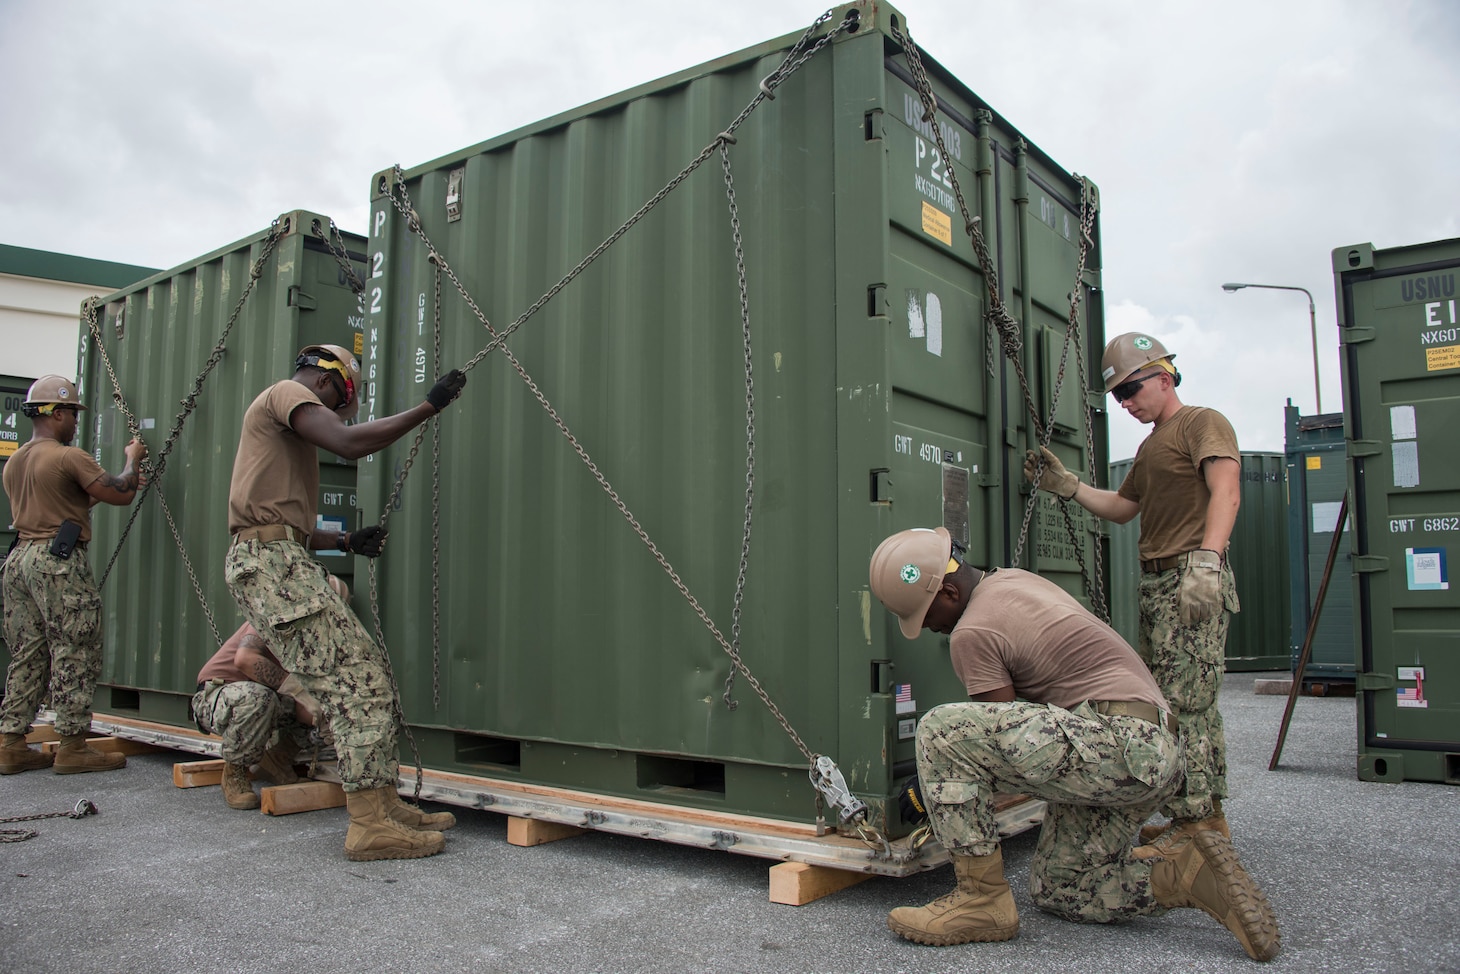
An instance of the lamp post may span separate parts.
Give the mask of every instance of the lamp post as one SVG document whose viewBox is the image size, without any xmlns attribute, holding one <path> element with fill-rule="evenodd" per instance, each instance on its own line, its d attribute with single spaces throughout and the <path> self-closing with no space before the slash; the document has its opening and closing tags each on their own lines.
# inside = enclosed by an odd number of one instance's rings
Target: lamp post
<svg viewBox="0 0 1460 974">
<path fill-rule="evenodd" d="M 1247 283 L 1223 283 L 1222 288 L 1225 292 L 1232 293 L 1245 288 L 1257 288 L 1302 291 L 1307 297 L 1309 305 L 1315 392 L 1315 403 L 1318 413 L 1322 413 L 1319 367 L 1318 346 L 1316 327 L 1316 308 L 1312 294 L 1305 287 Z"/>
</svg>

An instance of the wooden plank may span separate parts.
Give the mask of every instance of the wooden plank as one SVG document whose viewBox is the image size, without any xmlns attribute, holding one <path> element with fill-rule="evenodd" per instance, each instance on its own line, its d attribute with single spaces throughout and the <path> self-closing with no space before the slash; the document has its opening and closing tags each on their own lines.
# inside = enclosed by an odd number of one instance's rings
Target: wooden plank
<svg viewBox="0 0 1460 974">
<path fill-rule="evenodd" d="M 769 869 L 770 885 L 769 898 L 772 903 L 797 906 L 806 904 L 867 880 L 871 874 L 854 872 L 796 862 L 784 862 Z"/>
<path fill-rule="evenodd" d="M 189 788 L 216 785 L 220 785 L 225 762 L 221 760 L 203 760 L 205 761 L 180 762 L 173 764 L 173 784 L 179 788 Z"/>
<path fill-rule="evenodd" d="M 153 753 L 164 749 L 148 743 L 120 738 L 106 737 L 88 738 L 86 744 L 96 751 L 129 755 Z M 41 743 L 41 750 L 47 753 L 54 754 L 61 743 L 57 740 Z"/>
<path fill-rule="evenodd" d="M 510 845 L 524 847 L 531 847 L 584 834 L 587 830 L 575 826 L 535 819 L 509 816 L 507 839 Z"/>
<path fill-rule="evenodd" d="M 33 744 L 59 741 L 59 735 L 51 724 L 37 724 L 26 736 L 27 742 Z"/>
<path fill-rule="evenodd" d="M 291 785 L 263 787 L 261 791 L 261 813 L 277 816 L 344 806 L 346 802 L 344 791 L 338 783 L 325 781 L 304 780 Z"/>
</svg>

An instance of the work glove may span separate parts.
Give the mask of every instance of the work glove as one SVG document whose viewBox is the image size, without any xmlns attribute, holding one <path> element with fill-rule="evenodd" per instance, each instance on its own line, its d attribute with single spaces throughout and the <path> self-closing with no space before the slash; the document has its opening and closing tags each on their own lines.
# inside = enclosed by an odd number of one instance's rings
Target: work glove
<svg viewBox="0 0 1460 974">
<path fill-rule="evenodd" d="M 897 797 L 898 804 L 903 821 L 912 825 L 918 825 L 927 820 L 928 816 L 920 785 L 920 781 L 917 775 L 913 775 L 903 782 Z"/>
<path fill-rule="evenodd" d="M 1023 468 L 1026 479 L 1038 489 L 1047 491 L 1067 500 L 1073 498 L 1080 481 L 1076 475 L 1068 471 L 1054 454 L 1047 448 L 1041 447 L 1039 452 L 1043 457 L 1044 468 L 1036 481 L 1035 471 L 1039 457 L 1032 449 L 1026 452 Z"/>
<path fill-rule="evenodd" d="M 277 689 L 279 696 L 293 699 L 296 716 L 306 726 L 319 727 L 322 720 L 322 711 L 317 699 L 304 687 L 293 673 L 288 673 Z"/>
<path fill-rule="evenodd" d="M 387 530 L 378 525 L 370 525 L 349 533 L 347 537 L 347 547 L 349 551 L 370 558 L 378 557 L 381 553 L 388 533 Z"/>
<path fill-rule="evenodd" d="M 438 413 L 454 400 L 461 392 L 467 381 L 465 373 L 458 369 L 454 369 L 437 379 L 432 388 L 428 391 L 426 399 Z"/>
<path fill-rule="evenodd" d="M 1221 558 L 1217 552 L 1199 548 L 1187 556 L 1186 570 L 1181 579 L 1178 596 L 1178 604 L 1181 624 L 1188 627 L 1197 625 L 1215 617 L 1223 609 L 1220 588 Z"/>
</svg>

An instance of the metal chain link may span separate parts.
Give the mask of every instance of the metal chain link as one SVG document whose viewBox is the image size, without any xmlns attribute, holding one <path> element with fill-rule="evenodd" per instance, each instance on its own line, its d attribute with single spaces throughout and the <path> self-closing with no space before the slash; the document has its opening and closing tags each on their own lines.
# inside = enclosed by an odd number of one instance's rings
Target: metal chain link
<svg viewBox="0 0 1460 974">
<path fill-rule="evenodd" d="M 990 333 L 997 331 L 1005 357 L 1011 362 L 1018 378 L 1031 428 L 1040 446 L 1047 446 L 1053 433 L 1054 419 L 1064 381 L 1071 342 L 1078 348 L 1083 387 L 1083 351 L 1079 341 L 1078 307 L 1083 290 L 1083 274 L 1096 210 L 1089 181 L 1081 177 L 1080 232 L 1075 286 L 1070 295 L 1070 313 L 1047 421 L 1043 422 L 1019 353 L 1023 350 L 1022 328 L 1005 307 L 994 266 L 981 229 L 981 217 L 972 216 L 960 187 L 956 170 L 950 166 L 945 169 L 982 273 L 988 295 L 985 324 Z M 940 128 L 936 123 L 937 99 L 923 65 L 917 44 L 894 23 L 890 31 L 896 41 L 901 45 L 931 132 L 943 158 L 950 158 Z M 1064 517 L 1089 596 L 1103 618 L 1108 619 L 1102 581 L 1099 577 L 1099 542 L 1096 538 L 1095 564 L 1088 569 L 1069 509 L 1063 510 Z M 1020 564 L 1038 494 L 1037 488 L 1028 501 L 1011 563 Z M 1094 463 L 1092 419 L 1088 407 L 1083 409 L 1091 467 Z M 1042 454 L 1037 454 L 1036 475 L 1043 468 Z"/>
<path fill-rule="evenodd" d="M 88 799 L 83 798 L 69 811 L 55 812 L 0 818 L 0 824 L 8 824 L 27 821 L 35 821 L 63 817 L 78 819 L 91 815 L 98 814 L 99 810 L 95 804 Z M 0 843 L 11 843 L 23 841 L 36 837 L 38 832 L 31 829 L 0 829 Z"/>
<path fill-rule="evenodd" d="M 349 258 L 347 246 L 340 231 L 332 218 L 327 218 L 329 222 L 329 234 L 325 235 L 318 219 L 312 220 L 311 231 L 314 236 L 322 241 L 341 269 L 353 293 L 363 296 L 365 289 L 365 282 L 355 274 L 353 264 Z M 339 240 L 338 248 L 334 241 Z"/>
<path fill-rule="evenodd" d="M 438 712 L 440 707 L 440 543 L 441 435 L 439 414 L 431 420 L 432 446 L 432 497 L 431 504 L 432 526 L 432 673 L 433 707 Z M 433 343 L 434 361 L 439 369 L 442 358 L 442 322 L 441 271 L 437 265 L 433 273 L 434 301 Z"/>
<path fill-rule="evenodd" d="M 743 344 L 746 393 L 746 484 L 742 544 L 732 611 L 731 642 L 729 653 L 732 663 L 726 679 L 723 699 L 728 709 L 733 710 L 739 706 L 732 696 L 736 667 L 741 665 L 740 648 L 742 606 L 746 584 L 751 541 L 755 474 L 755 429 L 753 352 L 748 290 L 741 227 L 727 143 L 722 142 L 720 148 L 736 261 Z M 727 137 L 732 144 L 733 137 Z"/>
<path fill-rule="evenodd" d="M 386 196 L 406 220 L 409 231 L 420 237 L 428 252 L 428 258 L 449 279 L 472 312 L 493 338 L 463 366 L 462 372 L 469 372 L 494 350 L 502 352 L 613 503 L 629 523 L 719 645 L 730 654 L 731 645 L 645 530 L 505 343 L 507 339 L 672 192 L 724 144 L 733 141 L 734 132 L 763 100 L 774 98 L 774 89 L 840 33 L 856 23 L 858 14 L 851 10 L 843 21 L 808 47 L 809 38 L 834 14 L 834 8 L 825 12 L 799 39 L 778 68 L 761 81 L 760 90 L 725 131 L 721 132 L 696 158 L 506 328 L 500 331 L 493 327 L 463 283 L 426 234 L 405 187 L 405 175 L 397 164 Z M 816 757 L 745 664 L 732 653 L 732 662 L 809 763 L 814 764 Z M 391 511 L 398 508 L 404 483 L 422 443 L 427 423 L 419 427 L 386 504 L 381 523 L 384 528 Z M 414 740 L 400 704 L 399 692 L 385 651 L 387 671 L 394 691 L 395 708 L 416 757 L 416 796 L 421 792 L 422 771 Z M 377 641 L 386 650 L 378 603 L 378 579 L 374 558 L 369 569 L 372 613 Z"/>
</svg>

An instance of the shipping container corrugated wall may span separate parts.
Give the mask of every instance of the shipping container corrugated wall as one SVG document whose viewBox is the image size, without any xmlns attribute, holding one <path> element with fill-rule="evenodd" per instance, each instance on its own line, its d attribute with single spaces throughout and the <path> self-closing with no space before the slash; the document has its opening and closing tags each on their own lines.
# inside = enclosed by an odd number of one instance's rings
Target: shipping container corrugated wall
<svg viewBox="0 0 1460 974">
<path fill-rule="evenodd" d="M 223 562 L 228 543 L 227 496 L 244 410 L 267 385 L 293 374 L 293 361 L 302 344 L 325 342 L 362 350 L 361 303 L 327 240 L 350 261 L 357 280 L 364 277 L 363 237 L 330 234 L 330 218 L 300 210 L 281 215 L 271 228 L 104 297 L 95 315 L 101 336 L 100 348 L 83 327 L 81 394 L 91 406 L 78 439 L 110 471 L 120 470 L 130 433 L 128 420 L 113 398 L 112 367 L 124 401 L 139 426 L 155 467 L 188 397 L 232 319 L 221 357 L 207 378 L 165 462 L 163 477 L 140 501 L 134 525 L 126 530 L 135 508 L 99 505 L 92 511 L 93 535 L 89 554 L 104 604 L 104 667 L 94 706 L 97 712 L 182 725 L 190 724 L 189 705 L 200 666 L 243 621 L 224 583 Z M 322 452 L 320 517 L 354 524 L 354 464 Z M 355 559 L 340 552 L 319 552 L 329 568 L 350 582 Z M 254 267 L 262 256 L 261 276 L 241 306 Z M 168 512 L 176 525 L 181 547 L 167 521 Z M 195 594 L 193 576 L 205 597 Z"/>
<path fill-rule="evenodd" d="M 390 544 L 377 564 L 385 637 L 424 762 L 430 767 L 810 822 L 819 814 L 792 728 L 811 752 L 832 756 L 880 821 L 895 775 L 911 772 L 914 719 L 934 704 L 966 698 L 949 667 L 945 637 L 906 643 L 867 589 L 868 557 L 881 539 L 901 527 L 947 525 L 978 565 L 1008 565 L 1019 542 L 1027 493 L 1019 467 L 1031 432 L 1015 370 L 992 349 L 984 318 L 990 298 L 952 190 L 951 167 L 986 237 L 1003 299 L 1024 328 L 1019 362 L 1043 411 L 1063 363 L 1068 373 L 1051 444 L 1073 470 L 1106 469 L 1105 424 L 1093 371 L 1103 345 L 1097 228 L 1077 286 L 1082 186 L 930 59 L 947 159 L 937 148 L 894 30 L 901 14 L 869 2 L 836 10 L 841 32 L 753 110 L 727 146 L 741 235 L 735 237 L 721 160 L 711 157 L 523 324 L 473 371 L 462 398 L 441 416 L 439 452 L 427 438 L 390 518 Z M 366 355 L 373 416 L 416 404 L 439 372 L 469 362 L 492 338 L 448 280 L 441 286 L 441 355 L 434 353 L 438 301 L 428 251 L 394 205 L 404 189 L 426 235 L 498 333 L 509 327 L 723 132 L 787 56 L 789 36 L 555 117 L 404 172 L 383 171 L 373 185 Z M 1071 543 L 1055 504 L 1040 502 L 1021 560 L 1086 599 L 1095 535 L 1081 514 Z M 361 502 L 367 520 L 383 510 L 410 451 L 405 441 L 360 463 Z M 742 674 L 726 689 L 730 658 L 644 541 L 647 537 L 727 641 L 735 640 L 737 591 L 743 591 L 737 651 L 785 720 L 771 712 Z M 1070 291 L 1081 294 L 1080 341 L 1064 351 Z M 643 530 L 640 538 L 572 445 L 578 444 Z M 737 271 L 743 258 L 750 330 L 743 334 Z M 528 375 L 574 439 L 571 443 L 523 379 Z M 432 496 L 439 489 L 440 545 L 432 543 Z"/>
<path fill-rule="evenodd" d="M 1289 491 L 1288 510 L 1289 582 L 1291 668 L 1296 671 L 1330 548 L 1347 484 L 1346 446 L 1342 412 L 1303 417 L 1291 403 L 1285 409 L 1286 457 Z M 1347 582 L 1352 573 L 1351 526 L 1338 539 L 1339 548 L 1304 673 L 1305 683 L 1352 682 L 1355 669 L 1352 586 Z"/>
<path fill-rule="evenodd" d="M 1460 544 L 1460 461 L 1454 445 L 1460 413 L 1460 238 L 1382 250 L 1367 243 L 1334 249 L 1333 262 L 1339 322 L 1353 530 L 1354 627 L 1358 643 L 1358 776 L 1366 780 L 1460 782 L 1460 590 L 1450 579 L 1450 550 Z"/>
<path fill-rule="evenodd" d="M 1241 506 L 1228 549 L 1242 610 L 1231 617 L 1226 647 L 1227 671 L 1259 671 L 1289 668 L 1289 586 L 1286 497 L 1283 454 L 1243 451 L 1241 462 Z M 1138 598 L 1140 573 L 1138 547 L 1139 515 L 1124 525 L 1110 524 L 1112 626 L 1135 647 L 1139 636 Z M 1110 484 L 1117 489 L 1131 469 L 1133 458 L 1110 464 Z"/>
</svg>

